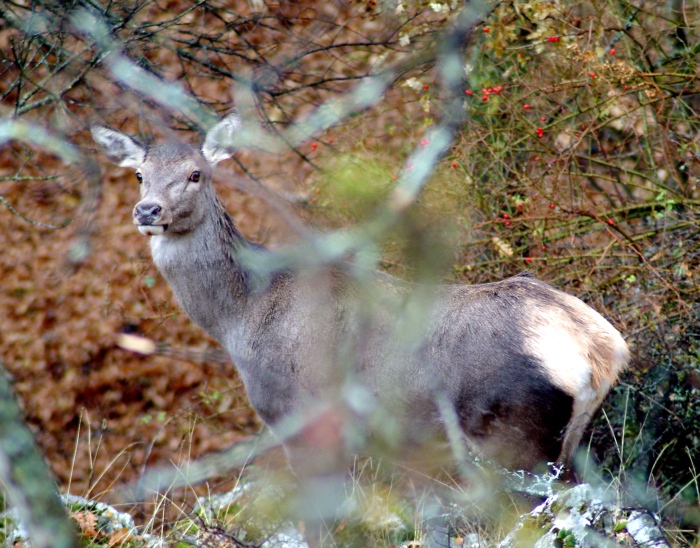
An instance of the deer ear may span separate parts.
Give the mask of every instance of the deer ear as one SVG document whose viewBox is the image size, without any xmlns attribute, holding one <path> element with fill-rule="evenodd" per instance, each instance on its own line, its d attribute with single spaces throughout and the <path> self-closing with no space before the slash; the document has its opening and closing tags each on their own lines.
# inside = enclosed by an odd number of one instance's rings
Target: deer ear
<svg viewBox="0 0 700 548">
<path fill-rule="evenodd" d="M 214 166 L 221 161 L 231 157 L 235 151 L 235 138 L 242 128 L 242 124 L 240 116 L 237 110 L 233 109 L 229 114 L 209 130 L 202 146 L 202 153 L 207 160 Z"/>
<path fill-rule="evenodd" d="M 130 137 L 122 132 L 103 126 L 97 125 L 92 125 L 91 130 L 93 138 L 110 161 L 122 167 L 131 167 L 136 169 L 142 165 L 145 159 L 147 150 Z"/>
</svg>

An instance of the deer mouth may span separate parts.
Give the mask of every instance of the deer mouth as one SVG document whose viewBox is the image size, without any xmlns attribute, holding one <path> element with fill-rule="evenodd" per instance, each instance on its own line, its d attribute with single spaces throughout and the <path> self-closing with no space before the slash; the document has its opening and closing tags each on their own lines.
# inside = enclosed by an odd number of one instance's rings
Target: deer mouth
<svg viewBox="0 0 700 548">
<path fill-rule="evenodd" d="M 139 225 L 138 229 L 141 234 L 149 236 L 161 235 L 168 229 L 168 224 L 161 225 Z"/>
</svg>

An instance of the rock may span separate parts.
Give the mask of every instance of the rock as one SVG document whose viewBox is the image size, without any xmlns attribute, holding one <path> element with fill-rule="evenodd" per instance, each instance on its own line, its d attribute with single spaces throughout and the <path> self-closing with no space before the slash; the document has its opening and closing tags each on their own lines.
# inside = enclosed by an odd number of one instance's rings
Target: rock
<svg viewBox="0 0 700 548">
<path fill-rule="evenodd" d="M 647 511 L 621 508 L 609 497 L 587 484 L 582 484 L 572 488 L 553 494 L 531 512 L 523 516 L 514 530 L 499 544 L 499 548 L 515 548 L 523 546 L 533 546 L 537 548 L 597 548 L 622 544 L 636 546 L 640 548 L 670 548 L 658 524 L 658 519 Z"/>
<path fill-rule="evenodd" d="M 113 507 L 101 502 L 97 502 L 73 495 L 61 495 L 61 501 L 68 510 L 73 521 L 77 523 L 80 537 L 87 538 L 97 544 L 104 541 L 110 544 L 123 544 L 128 542 L 130 546 L 142 548 L 162 548 L 166 545 L 161 537 L 147 534 L 139 534 L 132 517 L 128 514 L 118 511 Z M 4 519 L 6 526 L 3 547 L 11 547 L 21 542 L 24 548 L 31 548 L 28 532 L 21 522 L 15 509 L 10 509 L 0 515 L 0 519 Z"/>
</svg>

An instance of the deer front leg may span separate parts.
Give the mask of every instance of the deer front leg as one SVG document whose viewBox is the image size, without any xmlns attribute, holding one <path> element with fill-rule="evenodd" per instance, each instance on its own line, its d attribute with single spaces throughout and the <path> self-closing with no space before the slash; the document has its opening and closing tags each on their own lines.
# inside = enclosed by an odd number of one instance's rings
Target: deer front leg
<svg viewBox="0 0 700 548">
<path fill-rule="evenodd" d="M 284 447 L 291 467 L 298 481 L 298 490 L 292 510 L 293 517 L 303 520 L 305 529 L 304 535 L 310 547 L 315 548 L 332 544 L 330 537 L 338 511 L 345 500 L 345 486 L 351 461 L 346 441 L 346 418 L 340 409 L 330 406 L 313 412 L 297 436 L 285 442 Z"/>
</svg>

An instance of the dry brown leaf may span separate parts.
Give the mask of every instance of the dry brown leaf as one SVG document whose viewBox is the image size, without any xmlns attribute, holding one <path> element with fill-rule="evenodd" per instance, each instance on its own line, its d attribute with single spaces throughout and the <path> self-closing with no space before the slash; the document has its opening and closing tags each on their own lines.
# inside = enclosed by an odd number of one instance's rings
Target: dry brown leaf
<svg viewBox="0 0 700 548">
<path fill-rule="evenodd" d="M 97 537 L 99 533 L 96 528 L 98 520 L 98 516 L 92 512 L 86 511 L 77 511 L 71 512 L 70 516 L 79 526 L 81 535 L 87 537 Z"/>
<path fill-rule="evenodd" d="M 128 529 L 124 528 L 108 535 L 107 540 L 108 541 L 107 545 L 110 547 L 122 545 L 126 542 L 135 540 L 134 536 L 131 533 Z"/>
</svg>

